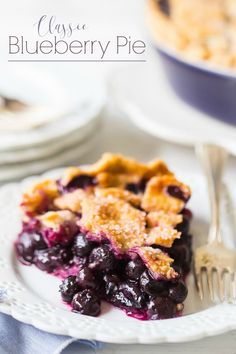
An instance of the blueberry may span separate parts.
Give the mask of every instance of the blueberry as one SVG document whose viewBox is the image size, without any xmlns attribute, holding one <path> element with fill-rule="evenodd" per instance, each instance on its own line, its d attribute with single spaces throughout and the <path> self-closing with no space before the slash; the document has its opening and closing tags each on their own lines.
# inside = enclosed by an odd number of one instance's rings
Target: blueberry
<svg viewBox="0 0 236 354">
<path fill-rule="evenodd" d="M 142 292 L 137 284 L 133 282 L 129 281 L 122 283 L 119 287 L 119 291 L 121 291 L 124 295 L 127 298 L 131 301 L 132 305 L 133 308 L 140 309 L 144 307 L 145 305 L 145 296 Z"/>
<path fill-rule="evenodd" d="M 77 176 L 70 181 L 66 187 L 67 190 L 72 190 L 77 188 L 81 188 L 83 189 L 87 187 L 92 186 L 96 184 L 94 177 L 86 175 L 81 175 Z"/>
<path fill-rule="evenodd" d="M 77 277 L 77 281 L 81 288 L 86 289 L 86 288 L 95 289 L 97 286 L 97 282 L 95 277 L 92 271 L 87 267 L 83 267 L 78 273 Z"/>
<path fill-rule="evenodd" d="M 183 216 L 189 220 L 191 220 L 193 216 L 192 212 L 187 208 L 184 208 L 182 212 Z"/>
<path fill-rule="evenodd" d="M 97 316 L 99 315 L 101 310 L 101 306 L 100 301 L 94 292 L 90 289 L 86 289 L 74 295 L 72 302 L 72 307 L 74 312 L 78 312 L 85 315 L 92 316 Z"/>
<path fill-rule="evenodd" d="M 141 274 L 144 272 L 145 268 L 145 266 L 143 262 L 140 257 L 138 257 L 133 260 L 129 261 L 125 269 L 126 276 L 131 279 L 132 279 L 136 280 L 140 278 Z"/>
<path fill-rule="evenodd" d="M 106 274 L 103 279 L 105 283 L 105 295 L 109 298 L 114 295 L 114 293 L 118 291 L 119 286 L 120 282 L 120 280 L 117 275 L 112 275 Z"/>
<path fill-rule="evenodd" d="M 108 245 L 102 245 L 102 246 L 94 248 L 91 253 L 89 257 L 89 268 L 107 272 L 113 270 L 114 266 L 115 268 L 116 261 L 114 256 Z"/>
<path fill-rule="evenodd" d="M 110 301 L 112 302 L 112 304 L 118 307 L 132 308 L 133 306 L 133 304 L 131 300 L 121 291 L 116 291 L 118 292 L 115 292 Z"/>
<path fill-rule="evenodd" d="M 64 248 L 57 245 L 57 246 L 35 252 L 34 260 L 33 261 L 36 266 L 40 269 L 49 273 L 51 273 L 59 267 L 67 264 L 70 262 L 72 255 L 69 249 Z"/>
<path fill-rule="evenodd" d="M 182 272 L 182 276 L 183 276 L 187 275 L 190 270 L 191 266 L 192 252 L 190 248 L 188 246 L 184 245 L 177 245 L 179 246 L 175 246 L 173 250 L 169 253 L 172 258 L 174 259 L 174 266 L 176 266 L 176 265 L 180 267 Z"/>
<path fill-rule="evenodd" d="M 190 251 L 192 248 L 192 235 L 184 235 L 183 240 L 184 238 L 186 246 L 189 248 Z"/>
<path fill-rule="evenodd" d="M 141 179 L 143 180 L 139 180 L 141 181 L 137 183 L 127 183 L 125 187 L 125 189 L 135 194 L 137 194 L 141 192 L 141 193 L 144 192 L 146 186 L 147 180 L 145 179 Z"/>
<path fill-rule="evenodd" d="M 148 315 L 151 320 L 174 318 L 176 311 L 176 307 L 174 303 L 169 299 L 164 297 L 157 297 L 153 299 L 152 299 L 148 305 Z"/>
<path fill-rule="evenodd" d="M 157 0 L 158 2 L 158 4 L 160 8 L 163 13 L 164 14 L 169 17 L 170 15 L 170 5 L 169 0 Z"/>
<path fill-rule="evenodd" d="M 180 266 L 176 265 L 171 266 L 173 267 L 173 268 L 176 272 L 177 274 L 178 272 L 179 278 L 183 277 L 183 272 Z"/>
<path fill-rule="evenodd" d="M 128 259 L 124 258 L 123 259 L 119 259 L 118 263 L 117 261 L 116 264 L 115 269 L 115 273 L 119 276 L 123 277 L 125 275 L 125 271 L 128 261 Z"/>
<path fill-rule="evenodd" d="M 179 223 L 176 227 L 177 230 L 183 234 L 181 235 L 185 235 L 188 234 L 190 226 L 189 219 L 183 215 L 183 220 L 180 224 Z"/>
<path fill-rule="evenodd" d="M 138 194 L 140 192 L 139 187 L 140 186 L 136 183 L 128 183 L 127 185 L 126 183 L 125 189 L 135 194 Z"/>
<path fill-rule="evenodd" d="M 78 231 L 78 227 L 76 223 L 74 222 L 68 221 L 64 221 L 63 225 L 60 226 L 56 232 L 53 228 L 45 228 L 43 231 L 43 235 L 50 247 L 57 245 L 63 245 L 65 246 L 70 245 L 73 240 L 74 236 Z"/>
<path fill-rule="evenodd" d="M 33 233 L 39 231 L 40 227 L 40 225 L 41 225 L 39 220 L 35 218 L 32 218 L 26 222 L 23 222 L 22 229 L 25 232 L 29 233 Z"/>
<path fill-rule="evenodd" d="M 167 193 L 171 196 L 178 199 L 183 200 L 185 202 L 187 202 L 189 198 L 185 196 L 184 192 L 177 186 L 175 185 L 169 185 L 167 188 Z"/>
<path fill-rule="evenodd" d="M 63 299 L 63 301 L 70 303 L 72 300 L 74 295 L 80 290 L 76 278 L 76 276 L 70 276 L 63 280 L 63 281 L 59 287 L 62 299 Z"/>
<path fill-rule="evenodd" d="M 181 303 L 186 299 L 188 292 L 186 285 L 185 286 L 184 282 L 181 281 L 169 288 L 169 297 L 172 301 L 176 303 L 176 304 Z"/>
<path fill-rule="evenodd" d="M 181 268 L 184 266 L 190 266 L 191 258 L 191 252 L 188 246 L 184 244 L 178 244 L 173 247 L 173 248 L 169 250 L 169 254 L 175 261 L 175 265 L 177 265 L 181 267 Z"/>
<path fill-rule="evenodd" d="M 77 267 L 80 269 L 86 265 L 88 261 L 88 258 L 86 257 L 75 257 L 74 259 L 74 263 L 79 266 Z"/>
<path fill-rule="evenodd" d="M 55 254 L 53 249 L 44 249 L 46 250 L 41 250 L 37 252 L 34 258 L 34 263 L 40 270 L 45 271 L 49 273 L 51 273 L 58 267 L 58 263 L 57 258 Z"/>
<path fill-rule="evenodd" d="M 84 234 L 80 233 L 79 234 L 75 236 L 74 244 L 73 249 L 73 253 L 77 256 L 83 257 L 88 255 L 91 251 L 93 247 L 93 243 L 87 240 Z"/>
<path fill-rule="evenodd" d="M 58 264 L 61 265 L 65 265 L 69 264 L 69 263 L 72 259 L 73 255 L 71 250 L 68 246 L 68 248 L 60 247 L 59 245 L 53 248 L 57 259 Z"/>
<path fill-rule="evenodd" d="M 144 193 L 143 192 L 145 191 L 146 185 L 148 181 L 147 179 L 143 179 L 139 182 L 139 186 L 140 192 Z"/>
<path fill-rule="evenodd" d="M 36 233 L 34 233 L 22 232 L 19 236 L 19 237 L 16 243 L 16 251 L 18 256 L 21 261 L 28 263 L 32 263 L 33 261 L 34 255 L 36 250 L 41 250 L 47 248 L 47 246 L 43 238 L 40 234 Z"/>
<path fill-rule="evenodd" d="M 148 294 L 154 296 L 161 295 L 167 291 L 167 282 L 159 280 L 154 279 L 147 270 L 143 272 L 140 278 L 140 286 L 143 291 Z"/>
</svg>

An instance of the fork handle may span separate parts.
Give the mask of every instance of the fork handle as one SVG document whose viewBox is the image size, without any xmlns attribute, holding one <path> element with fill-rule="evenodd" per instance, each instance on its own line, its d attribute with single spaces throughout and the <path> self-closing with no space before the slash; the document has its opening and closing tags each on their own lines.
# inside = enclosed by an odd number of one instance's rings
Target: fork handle
<svg viewBox="0 0 236 354">
<path fill-rule="evenodd" d="M 209 243 L 215 242 L 222 243 L 221 233 L 220 226 L 220 207 L 222 188 L 222 181 L 224 169 L 228 154 L 226 150 L 222 147 L 216 145 L 210 144 L 204 144 L 196 147 L 196 151 L 199 157 L 203 167 L 207 179 L 211 210 L 211 219 L 208 240 Z"/>
</svg>

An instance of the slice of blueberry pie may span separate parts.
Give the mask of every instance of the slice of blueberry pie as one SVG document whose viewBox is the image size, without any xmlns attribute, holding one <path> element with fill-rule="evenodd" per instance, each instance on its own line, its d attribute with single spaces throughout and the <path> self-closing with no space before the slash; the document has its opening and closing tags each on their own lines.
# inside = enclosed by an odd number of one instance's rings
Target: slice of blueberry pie
<svg viewBox="0 0 236 354">
<path fill-rule="evenodd" d="M 54 274 L 62 279 L 59 290 L 63 301 L 71 305 L 73 311 L 87 315 L 96 316 L 100 315 L 101 301 L 104 300 L 123 310 L 129 315 L 143 320 L 172 318 L 181 314 L 183 303 L 187 295 L 187 290 L 184 280 L 190 268 L 191 256 L 191 236 L 188 231 L 191 213 L 185 206 L 191 195 L 190 188 L 176 179 L 162 160 L 155 160 L 145 165 L 120 155 L 105 153 L 98 162 L 85 168 L 74 167 L 68 168 L 59 180 L 48 179 L 36 184 L 23 195 L 21 203 L 22 215 L 22 229 L 15 244 L 16 252 L 20 261 L 27 265 L 33 264 L 43 271 Z"/>
</svg>

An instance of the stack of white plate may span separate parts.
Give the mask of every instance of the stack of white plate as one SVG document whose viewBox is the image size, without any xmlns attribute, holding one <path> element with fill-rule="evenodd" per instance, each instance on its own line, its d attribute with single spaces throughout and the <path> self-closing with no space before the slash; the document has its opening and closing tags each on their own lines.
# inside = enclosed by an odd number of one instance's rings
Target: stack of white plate
<svg viewBox="0 0 236 354">
<path fill-rule="evenodd" d="M 97 77 L 79 69 L 68 71 L 67 67 L 57 67 L 54 72 L 51 67 L 36 68 L 19 63 L 9 68 L 9 64 L 6 68 L 0 67 L 1 82 L 0 87 L 0 96 L 16 99 L 26 104 L 27 109 L 16 113 L 0 112 L 0 182 L 18 178 L 40 172 L 47 169 L 76 162 L 93 144 L 102 116 L 102 110 L 106 101 L 106 93 L 103 81 Z"/>
</svg>

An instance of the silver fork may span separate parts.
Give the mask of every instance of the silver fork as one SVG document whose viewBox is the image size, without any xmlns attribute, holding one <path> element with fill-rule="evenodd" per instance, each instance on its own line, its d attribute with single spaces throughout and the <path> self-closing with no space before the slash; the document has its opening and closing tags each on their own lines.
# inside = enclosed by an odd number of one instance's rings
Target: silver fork
<svg viewBox="0 0 236 354">
<path fill-rule="evenodd" d="M 227 153 L 224 148 L 214 145 L 207 144 L 196 147 L 196 150 L 204 169 L 207 178 L 209 195 L 211 208 L 211 219 L 207 245 L 202 246 L 196 249 L 194 260 L 194 271 L 197 288 L 201 299 L 203 300 L 204 296 L 204 290 L 208 287 L 210 298 L 213 302 L 222 301 L 226 301 L 230 303 L 234 303 L 236 299 L 236 251 L 229 249 L 224 245 L 222 237 L 220 221 L 220 207 L 222 188 L 222 179 L 225 165 L 227 158 Z M 204 279 L 206 279 L 207 287 L 204 287 Z"/>
</svg>

